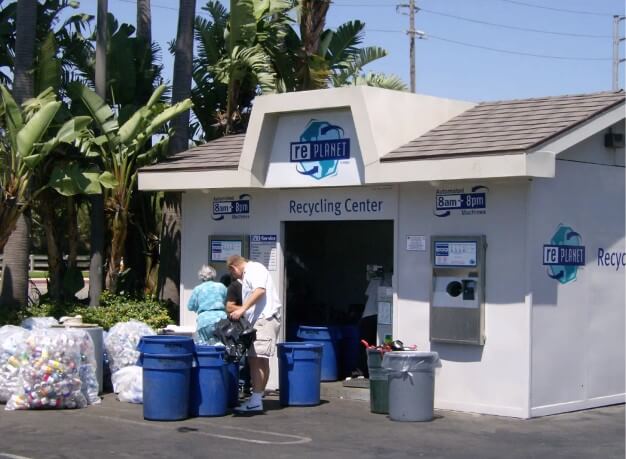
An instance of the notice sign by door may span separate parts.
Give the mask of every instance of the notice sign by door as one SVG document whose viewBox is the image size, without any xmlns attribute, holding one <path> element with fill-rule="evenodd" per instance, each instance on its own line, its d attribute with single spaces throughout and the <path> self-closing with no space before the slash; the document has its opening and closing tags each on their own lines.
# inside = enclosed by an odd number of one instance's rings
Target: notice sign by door
<svg viewBox="0 0 626 459">
<path fill-rule="evenodd" d="M 269 271 L 277 271 L 277 235 L 250 235 L 250 260 L 258 262 L 266 266 Z"/>
</svg>

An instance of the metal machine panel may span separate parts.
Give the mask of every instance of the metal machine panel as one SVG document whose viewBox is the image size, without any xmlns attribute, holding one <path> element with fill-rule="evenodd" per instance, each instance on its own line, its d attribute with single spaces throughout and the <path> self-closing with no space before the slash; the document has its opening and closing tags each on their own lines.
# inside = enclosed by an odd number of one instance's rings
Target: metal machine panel
<svg viewBox="0 0 626 459">
<path fill-rule="evenodd" d="M 484 331 L 485 263 L 486 241 L 485 236 L 433 236 L 431 240 L 432 256 L 432 284 L 430 310 L 430 342 L 445 342 L 462 344 L 483 345 L 485 341 Z"/>
<path fill-rule="evenodd" d="M 216 270 L 218 274 L 218 279 L 222 276 L 228 273 L 226 262 L 227 258 L 231 255 L 239 255 L 247 258 L 249 250 L 249 238 L 245 235 L 209 235 L 209 248 L 208 261 Z"/>
</svg>

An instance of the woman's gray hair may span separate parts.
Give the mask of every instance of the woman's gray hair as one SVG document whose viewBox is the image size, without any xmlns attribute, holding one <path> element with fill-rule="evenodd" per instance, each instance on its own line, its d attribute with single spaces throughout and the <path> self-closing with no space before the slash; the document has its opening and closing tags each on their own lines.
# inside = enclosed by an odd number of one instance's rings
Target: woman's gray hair
<svg viewBox="0 0 626 459">
<path fill-rule="evenodd" d="M 216 270 L 212 267 L 208 265 L 203 265 L 198 272 L 198 276 L 200 280 L 204 282 L 207 281 L 215 279 L 216 275 L 217 275 Z"/>
</svg>

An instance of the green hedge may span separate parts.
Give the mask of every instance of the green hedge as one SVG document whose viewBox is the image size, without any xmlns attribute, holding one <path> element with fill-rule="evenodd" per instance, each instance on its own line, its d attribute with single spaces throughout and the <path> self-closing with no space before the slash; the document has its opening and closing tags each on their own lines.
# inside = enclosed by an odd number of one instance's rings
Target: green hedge
<svg viewBox="0 0 626 459">
<path fill-rule="evenodd" d="M 80 303 L 61 303 L 57 304 L 44 301 L 21 312 L 20 318 L 53 316 L 58 319 L 63 316 L 81 315 L 84 323 L 92 323 L 101 325 L 106 331 L 118 322 L 124 322 L 134 319 L 144 322 L 156 330 L 170 324 L 176 323 L 175 314 L 175 309 L 155 300 L 136 298 L 120 295 L 115 295 L 105 291 L 100 297 L 100 307 L 88 307 Z"/>
</svg>

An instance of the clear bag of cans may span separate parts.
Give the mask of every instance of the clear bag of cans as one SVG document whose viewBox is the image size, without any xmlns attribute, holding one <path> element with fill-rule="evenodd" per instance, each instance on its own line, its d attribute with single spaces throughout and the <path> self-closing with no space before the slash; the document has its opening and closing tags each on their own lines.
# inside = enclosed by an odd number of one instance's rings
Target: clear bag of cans
<svg viewBox="0 0 626 459">
<path fill-rule="evenodd" d="M 89 404 L 99 402 L 97 381 L 95 373 L 95 359 L 93 343 L 88 333 L 79 329 L 41 329 L 33 329 L 18 346 L 16 351 L 21 363 L 17 385 L 6 406 L 6 410 L 83 408 Z"/>
<path fill-rule="evenodd" d="M 137 345 L 142 337 L 156 334 L 153 329 L 143 322 L 132 320 L 131 321 L 118 323 L 112 327 L 107 334 L 104 342 L 109 363 L 111 375 L 123 368 L 136 364 L 138 360 L 140 353 L 137 349 Z"/>
<path fill-rule="evenodd" d="M 26 358 L 18 352 L 18 348 L 26 339 L 30 332 L 21 327 L 10 325 L 0 326 L 0 403 L 6 403 L 10 398 L 12 394 L 16 391 L 20 367 Z"/>
</svg>

